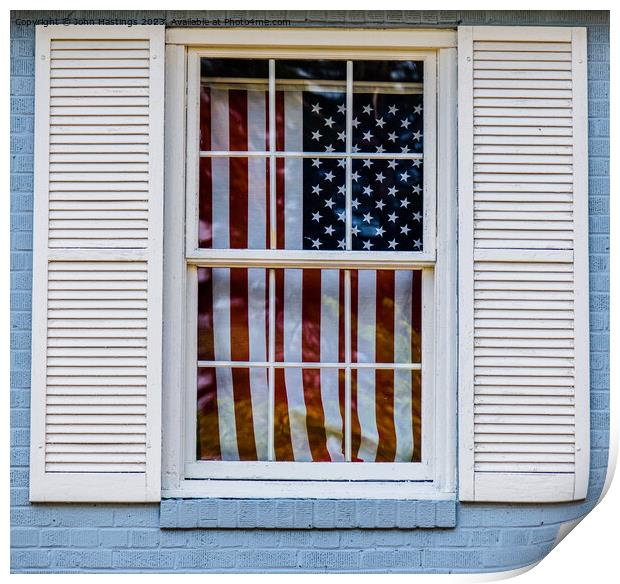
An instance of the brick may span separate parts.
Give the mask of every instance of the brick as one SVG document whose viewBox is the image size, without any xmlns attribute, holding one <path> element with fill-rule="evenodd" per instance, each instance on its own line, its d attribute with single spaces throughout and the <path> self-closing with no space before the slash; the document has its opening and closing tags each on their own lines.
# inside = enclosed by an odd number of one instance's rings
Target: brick
<svg viewBox="0 0 620 584">
<path fill-rule="evenodd" d="M 11 566 L 13 569 L 20 568 L 39 568 L 48 567 L 50 564 L 50 556 L 48 550 L 16 550 L 11 552 Z"/>
<path fill-rule="evenodd" d="M 141 548 L 148 548 L 157 547 L 159 544 L 159 531 L 156 529 L 139 529 L 135 530 L 132 530 L 130 534 L 132 547 Z"/>
<path fill-rule="evenodd" d="M 250 568 L 254 570 L 262 568 L 290 568 L 296 566 L 297 560 L 297 553 L 293 550 L 241 550 L 237 552 L 236 563 L 236 568 Z"/>
<path fill-rule="evenodd" d="M 128 547 L 129 543 L 129 530 L 116 527 L 112 528 L 99 530 L 99 542 L 101 547 L 108 548 L 121 548 Z"/>
<path fill-rule="evenodd" d="M 11 548 L 28 547 L 37 547 L 39 543 L 39 538 L 40 532 L 38 528 L 12 528 L 10 534 Z"/>
<path fill-rule="evenodd" d="M 45 529 L 41 530 L 41 547 L 69 547 L 71 544 L 71 533 L 70 529 L 65 529 L 54 528 L 50 529 Z"/>
</svg>

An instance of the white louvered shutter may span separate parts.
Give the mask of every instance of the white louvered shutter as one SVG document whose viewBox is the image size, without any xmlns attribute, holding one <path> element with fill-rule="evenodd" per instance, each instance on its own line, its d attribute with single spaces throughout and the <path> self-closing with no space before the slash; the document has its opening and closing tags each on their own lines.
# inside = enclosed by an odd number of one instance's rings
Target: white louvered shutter
<svg viewBox="0 0 620 584">
<path fill-rule="evenodd" d="M 580 28 L 461 27 L 458 38 L 459 96 L 459 389 L 460 499 L 470 501 L 548 502 L 581 499 L 586 497 L 589 467 L 589 393 L 587 107 L 586 31 Z"/>
<path fill-rule="evenodd" d="M 160 498 L 162 272 L 164 27 L 49 26 L 37 28 L 36 47 L 35 174 L 30 501 L 152 501 Z"/>
</svg>

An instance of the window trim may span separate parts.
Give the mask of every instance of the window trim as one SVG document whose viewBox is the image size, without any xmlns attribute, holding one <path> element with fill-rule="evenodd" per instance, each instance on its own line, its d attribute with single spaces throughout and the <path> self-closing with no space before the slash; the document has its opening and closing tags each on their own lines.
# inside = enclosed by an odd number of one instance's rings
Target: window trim
<svg viewBox="0 0 620 584">
<path fill-rule="evenodd" d="M 164 417 L 170 423 L 164 424 L 163 457 L 163 496 L 188 497 L 204 496 L 253 497 L 258 493 L 263 497 L 394 498 L 432 498 L 453 497 L 455 489 L 456 361 L 456 112 L 456 51 L 452 49 L 436 50 L 438 75 L 437 102 L 441 113 L 437 117 L 436 141 L 445 145 L 441 163 L 442 171 L 437 173 L 437 207 L 443 210 L 437 214 L 437 263 L 426 257 L 419 263 L 408 259 L 407 264 L 414 267 L 435 265 L 435 303 L 450 308 L 436 311 L 434 322 L 437 331 L 432 347 L 442 358 L 443 368 L 436 367 L 433 376 L 436 386 L 434 424 L 437 429 L 433 457 L 434 472 L 432 479 L 414 482 L 403 476 L 394 481 L 349 482 L 322 480 L 273 480 L 199 480 L 186 478 L 184 460 L 183 388 L 185 387 L 186 359 L 164 359 Z M 164 321 L 165 354 L 177 354 L 185 336 L 184 331 L 185 312 L 196 311 L 191 305 L 184 304 L 182 291 L 185 287 L 185 160 L 177 154 L 186 150 L 185 92 L 188 51 L 184 45 L 167 45 L 166 120 L 166 217 L 164 299 L 166 310 Z M 303 30 L 303 39 L 315 39 L 308 46 L 315 46 L 326 32 Z M 356 50 L 346 52 L 348 59 L 367 58 L 369 50 Z M 252 38 L 273 41 L 273 31 L 262 31 L 260 35 L 253 34 Z M 236 261 L 247 264 L 248 252 L 237 253 Z M 348 33 L 357 33 L 361 31 L 338 31 L 338 36 L 355 40 Z M 227 251 L 219 260 L 229 266 L 231 254 Z M 411 51 L 403 52 L 401 58 L 413 58 Z M 391 31 L 377 31 L 380 37 L 389 36 Z M 419 33 L 409 32 L 407 37 L 414 40 Z M 387 465 L 400 463 L 380 463 L 380 467 L 387 470 Z M 375 38 L 365 30 L 364 38 Z M 399 58 L 390 51 L 389 58 Z M 218 31 L 224 34 L 240 31 Z M 193 31 L 210 34 L 214 31 Z M 296 465 L 305 463 L 277 463 Z M 244 42 L 253 42 L 244 36 Z M 445 30 L 437 33 L 445 36 Z"/>
</svg>

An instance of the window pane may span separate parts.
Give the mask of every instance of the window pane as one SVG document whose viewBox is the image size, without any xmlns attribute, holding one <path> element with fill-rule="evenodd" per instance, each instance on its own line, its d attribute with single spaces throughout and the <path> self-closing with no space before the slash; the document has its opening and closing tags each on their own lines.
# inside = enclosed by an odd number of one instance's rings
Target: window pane
<svg viewBox="0 0 620 584">
<path fill-rule="evenodd" d="M 352 371 L 351 379 L 352 417 L 352 462 L 421 462 L 421 372 L 417 370 L 398 370 L 365 368 Z"/>
<path fill-rule="evenodd" d="M 278 158 L 276 162 L 276 217 L 277 249 L 333 250 L 345 249 L 346 233 L 346 163 L 344 158 Z"/>
<path fill-rule="evenodd" d="M 197 352 L 199 361 L 246 361 L 263 362 L 267 360 L 268 306 L 267 270 L 258 268 L 198 268 L 198 336 Z"/>
<path fill-rule="evenodd" d="M 360 270 L 351 272 L 351 341 L 352 361 L 362 363 L 421 363 L 421 271 L 389 270 Z"/>
<path fill-rule="evenodd" d="M 423 61 L 358 61 L 353 63 L 353 132 L 352 139 L 354 152 L 376 152 L 421 153 L 423 148 Z"/>
<path fill-rule="evenodd" d="M 266 368 L 254 368 L 202 367 L 198 369 L 197 448 L 197 460 L 242 460 L 251 461 L 268 460 L 268 373 Z"/>
<path fill-rule="evenodd" d="M 346 145 L 346 62 L 325 60 L 308 61 L 296 60 L 276 61 L 276 149 L 280 151 L 331 152 L 344 152 Z"/>
<path fill-rule="evenodd" d="M 352 246 L 354 250 L 381 251 L 421 251 L 423 238 L 423 173 L 421 160 L 355 159 L 352 163 Z"/>
<path fill-rule="evenodd" d="M 200 113 L 200 149 L 204 151 L 268 151 L 268 60 L 238 59 L 221 59 L 201 58 Z"/>
<path fill-rule="evenodd" d="M 275 271 L 276 300 L 275 305 L 275 359 L 280 362 L 343 362 L 345 358 L 344 350 L 344 272 L 330 269 L 280 269 Z"/>
<path fill-rule="evenodd" d="M 275 456 L 278 461 L 313 462 L 344 462 L 344 408 L 345 380 L 344 371 L 334 368 L 311 369 L 291 368 L 275 369 L 275 409 L 274 424 Z"/>
<path fill-rule="evenodd" d="M 221 249 L 265 249 L 269 247 L 269 162 L 267 158 L 254 156 L 255 157 L 201 157 L 200 162 L 199 195 L 199 247 Z"/>
</svg>

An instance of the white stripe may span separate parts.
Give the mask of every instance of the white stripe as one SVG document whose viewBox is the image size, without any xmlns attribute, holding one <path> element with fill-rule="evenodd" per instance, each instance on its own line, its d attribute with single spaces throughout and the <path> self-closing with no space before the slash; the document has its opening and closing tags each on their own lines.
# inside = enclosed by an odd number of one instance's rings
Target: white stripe
<svg viewBox="0 0 620 584">
<path fill-rule="evenodd" d="M 302 356 L 302 269 L 287 269 L 284 273 L 284 321 L 283 334 L 284 356 L 285 361 L 301 362 Z M 285 368 L 284 373 L 288 405 L 292 446 L 295 462 L 312 461 L 312 457 L 308 437 L 306 422 L 306 409 L 304 397 L 302 370 L 298 368 Z"/>
<path fill-rule="evenodd" d="M 213 158 L 211 162 L 212 168 L 212 214 L 213 248 L 222 249 L 229 247 L 229 202 L 230 198 L 229 187 L 230 182 L 229 171 L 229 160 L 225 158 Z M 228 91 L 211 89 L 211 137 L 213 150 L 229 150 L 229 126 Z"/>
<path fill-rule="evenodd" d="M 320 354 L 321 362 L 334 362 L 339 358 L 339 270 L 321 270 Z M 321 391 L 321 397 L 324 413 L 327 447 L 331 460 L 337 462 L 344 461 L 343 451 L 342 418 L 340 410 L 340 403 L 338 381 L 338 369 L 321 369 L 320 375 Z"/>
<path fill-rule="evenodd" d="M 375 358 L 376 312 L 376 272 L 372 270 L 358 270 L 358 284 L 357 345 L 359 362 L 373 362 Z M 361 439 L 358 457 L 367 462 L 373 462 L 376 457 L 378 442 L 378 433 L 376 421 L 375 369 L 362 368 L 357 371 L 357 409 L 361 435 Z"/>
<path fill-rule="evenodd" d="M 396 437 L 396 443 L 395 462 L 410 462 L 413 454 L 412 388 L 411 382 L 412 378 L 411 371 L 396 369 L 394 373 L 394 421 Z M 395 362 L 402 363 L 410 363 L 412 359 L 411 351 L 412 319 L 412 291 L 413 275 L 412 271 L 396 270 L 395 275 L 395 297 L 394 348 Z"/>
<path fill-rule="evenodd" d="M 229 361 L 231 356 L 230 325 L 230 271 L 226 268 L 213 268 L 213 312 L 214 354 L 216 360 Z M 220 447 L 223 460 L 239 460 L 237 440 L 232 373 L 230 368 L 216 368 L 216 374 Z"/>
<path fill-rule="evenodd" d="M 285 205 L 284 216 L 285 227 L 284 240 L 286 249 L 303 249 L 303 159 L 299 158 L 285 159 L 284 168 L 284 190 Z M 303 150 L 303 104 L 301 92 L 286 91 L 284 95 L 284 108 L 285 130 L 284 138 L 285 150 L 299 152 Z"/>
<path fill-rule="evenodd" d="M 248 249 L 266 249 L 266 242 L 267 197 L 266 192 L 266 158 L 248 157 Z M 248 91 L 248 150 L 264 150 L 266 146 L 265 134 L 266 118 L 265 91 Z"/>
<path fill-rule="evenodd" d="M 266 150 L 266 130 L 267 126 L 266 107 L 266 92 L 263 90 L 247 90 L 248 126 L 248 151 L 262 151 Z"/>
</svg>

